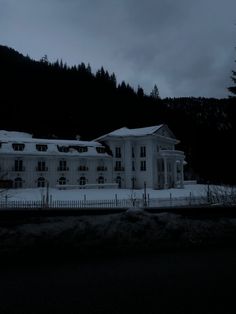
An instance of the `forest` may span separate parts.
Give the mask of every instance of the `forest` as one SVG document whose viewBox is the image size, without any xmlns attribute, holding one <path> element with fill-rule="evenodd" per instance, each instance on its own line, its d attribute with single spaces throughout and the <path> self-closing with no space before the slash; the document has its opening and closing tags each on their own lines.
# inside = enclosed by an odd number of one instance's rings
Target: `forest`
<svg viewBox="0 0 236 314">
<path fill-rule="evenodd" d="M 38 62 L 6 46 L 0 46 L 0 102 L 1 106 L 0 129 L 30 132 L 36 137 L 51 138 L 67 138 L 72 139 L 79 134 L 82 140 L 89 140 L 120 127 L 142 127 L 166 123 L 181 142 L 177 148 L 185 151 L 187 164 L 185 171 L 186 179 L 196 179 L 200 182 L 222 183 L 230 185 L 236 184 L 236 143 L 235 139 L 236 103 L 235 72 L 233 72 L 232 85 L 229 89 L 229 97 L 224 99 L 187 97 L 179 98 L 159 98 L 158 90 L 154 90 L 150 95 L 146 95 L 140 85 L 137 90 L 125 82 L 117 83 L 115 74 L 109 72 L 102 67 L 94 74 L 90 65 L 81 64 L 73 66 L 69 66 L 63 61 L 50 62 L 46 55 Z"/>
</svg>

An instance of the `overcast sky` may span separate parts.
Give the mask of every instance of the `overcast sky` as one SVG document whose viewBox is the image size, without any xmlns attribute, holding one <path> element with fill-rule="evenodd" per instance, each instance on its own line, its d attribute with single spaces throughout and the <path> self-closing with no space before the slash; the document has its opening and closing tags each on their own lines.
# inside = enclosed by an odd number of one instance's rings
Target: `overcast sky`
<svg viewBox="0 0 236 314">
<path fill-rule="evenodd" d="M 155 83 L 158 87 L 161 97 L 196 96 L 215 97 L 225 97 L 229 95 L 227 87 L 233 84 L 230 79 L 231 70 L 236 68 L 236 49 L 236 0 L 68 0 L 0 0 L 0 44 L 9 46 L 37 60 L 47 53 L 50 62 L 61 58 L 70 65 L 77 64 L 83 62 L 91 64 L 93 72 L 103 65 L 110 72 L 115 72 L 119 83 L 123 79 L 136 89 L 138 85 L 142 86 L 148 95 Z"/>
</svg>

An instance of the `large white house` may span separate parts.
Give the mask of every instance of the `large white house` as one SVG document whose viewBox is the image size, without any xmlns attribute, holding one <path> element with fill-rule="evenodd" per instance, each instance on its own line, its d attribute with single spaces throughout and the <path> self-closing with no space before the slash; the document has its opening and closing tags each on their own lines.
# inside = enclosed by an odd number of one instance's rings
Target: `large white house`
<svg viewBox="0 0 236 314">
<path fill-rule="evenodd" d="M 112 187 L 116 185 L 120 188 L 135 189 L 140 189 L 144 187 L 155 189 L 161 189 L 173 187 L 183 187 L 183 176 L 184 152 L 175 149 L 175 145 L 179 143 L 166 124 L 150 127 L 131 129 L 125 127 L 104 135 L 92 141 L 45 139 L 36 139 L 27 133 L 7 131 L 0 131 L 0 182 L 2 186 L 7 185 L 16 188 L 22 188 L 43 187 L 47 185 L 51 187 L 59 186 L 85 188 L 93 187 L 98 188 Z"/>
</svg>

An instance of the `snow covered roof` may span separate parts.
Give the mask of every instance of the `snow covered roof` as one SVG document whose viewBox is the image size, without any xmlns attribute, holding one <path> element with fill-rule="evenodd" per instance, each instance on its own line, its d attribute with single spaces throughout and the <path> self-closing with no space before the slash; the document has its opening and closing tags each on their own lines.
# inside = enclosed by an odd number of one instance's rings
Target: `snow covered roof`
<svg viewBox="0 0 236 314">
<path fill-rule="evenodd" d="M 0 130 L 0 142 L 10 142 L 25 143 L 46 144 L 67 145 L 72 145 L 89 146 L 93 146 L 97 147 L 101 146 L 101 144 L 97 142 L 93 141 L 86 141 L 74 140 L 54 139 L 41 139 L 33 138 L 31 134 L 22 132 L 10 131 Z"/>
<path fill-rule="evenodd" d="M 96 139 L 96 140 L 100 140 L 106 137 L 131 137 L 129 136 L 135 137 L 139 137 L 144 136 L 151 135 L 158 131 L 160 128 L 164 126 L 162 123 L 161 125 L 146 127 L 142 128 L 138 128 L 130 129 L 126 127 L 121 128 L 104 135 Z"/>
<path fill-rule="evenodd" d="M 29 139 L 32 138 L 32 135 L 28 133 L 23 132 L 11 131 L 0 130 L 0 139 L 1 141 L 5 141 L 14 139 L 15 140 L 17 138 L 25 139 Z"/>
<path fill-rule="evenodd" d="M 103 147 L 100 143 L 93 141 L 68 140 L 50 139 L 41 139 L 33 138 L 31 134 L 20 132 L 0 130 L 0 145 L 1 143 L 0 153 L 30 154 L 45 155 L 69 155 L 85 157 L 94 156 L 109 156 L 104 152 L 98 150 Z M 14 144 L 22 144 L 25 146 L 21 149 L 14 149 Z M 38 145 L 47 146 L 45 149 L 41 149 L 36 146 Z M 87 149 L 80 149 L 84 147 Z"/>
</svg>

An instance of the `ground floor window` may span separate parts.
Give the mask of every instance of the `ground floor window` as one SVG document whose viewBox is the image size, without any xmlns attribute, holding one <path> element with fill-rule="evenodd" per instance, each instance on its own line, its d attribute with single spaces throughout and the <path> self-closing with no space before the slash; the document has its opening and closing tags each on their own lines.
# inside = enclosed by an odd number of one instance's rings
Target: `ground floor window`
<svg viewBox="0 0 236 314">
<path fill-rule="evenodd" d="M 118 183 L 118 188 L 122 188 L 121 187 L 122 178 L 119 176 L 117 176 L 116 181 L 117 185 Z"/>
<path fill-rule="evenodd" d="M 23 184 L 23 182 L 22 178 L 18 177 L 16 179 L 15 177 L 14 183 L 14 187 L 17 188 L 22 188 Z"/>
<path fill-rule="evenodd" d="M 45 187 L 46 183 L 46 182 L 45 178 L 41 177 L 39 177 L 37 181 L 37 186 L 40 187 Z"/>
<path fill-rule="evenodd" d="M 85 185 L 86 183 L 86 179 L 83 175 L 81 178 L 80 176 L 79 183 L 81 185 Z"/>
<path fill-rule="evenodd" d="M 59 183 L 59 185 L 65 185 L 66 183 L 66 178 L 64 177 L 60 177 L 58 181 Z"/>
<path fill-rule="evenodd" d="M 100 176 L 98 179 L 98 184 L 104 184 L 105 180 L 103 176 Z"/>
</svg>

